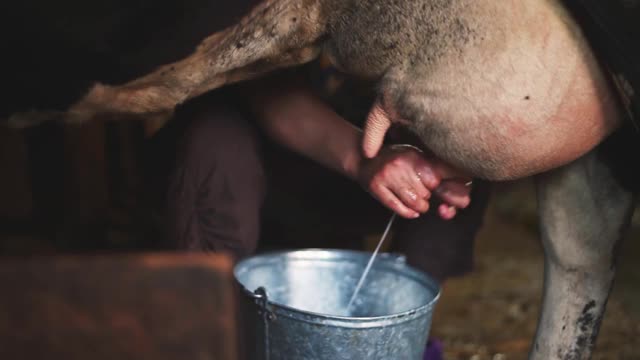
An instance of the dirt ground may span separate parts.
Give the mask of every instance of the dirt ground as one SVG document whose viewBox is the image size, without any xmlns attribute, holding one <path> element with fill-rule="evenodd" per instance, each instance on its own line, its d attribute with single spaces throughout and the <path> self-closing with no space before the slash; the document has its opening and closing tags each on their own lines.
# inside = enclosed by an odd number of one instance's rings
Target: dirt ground
<svg viewBox="0 0 640 360">
<path fill-rule="evenodd" d="M 543 256 L 537 233 L 533 189 L 530 183 L 525 182 L 504 187 L 496 191 L 484 226 L 479 236 L 476 251 L 476 269 L 471 275 L 448 281 L 436 310 L 432 334 L 444 342 L 446 359 L 500 360 L 509 359 L 526 359 L 536 325 L 542 291 Z M 597 344 L 593 359 L 640 359 L 640 268 L 636 265 L 640 256 L 639 227 L 635 226 L 625 241 L 619 266 L 619 272 Z"/>
</svg>

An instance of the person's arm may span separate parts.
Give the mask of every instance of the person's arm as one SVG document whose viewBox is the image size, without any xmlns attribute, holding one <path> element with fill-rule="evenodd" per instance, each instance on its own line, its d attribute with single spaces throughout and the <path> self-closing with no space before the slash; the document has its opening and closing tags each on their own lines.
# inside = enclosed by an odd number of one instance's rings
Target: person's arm
<svg viewBox="0 0 640 360">
<path fill-rule="evenodd" d="M 261 84 L 247 92 L 249 103 L 260 124 L 271 139 L 286 147 L 350 178 L 356 180 L 358 170 L 363 159 L 359 145 L 362 135 L 362 131 L 339 116 L 318 97 L 307 88 L 297 84 L 288 82 L 284 84 L 272 82 Z"/>
<path fill-rule="evenodd" d="M 399 149 L 389 149 L 374 159 L 366 159 L 361 152 L 362 131 L 338 115 L 318 97 L 306 87 L 292 82 L 277 82 L 273 81 L 261 82 L 243 90 L 248 99 L 251 108 L 260 124 L 271 138 L 282 145 L 348 177 L 357 181 L 382 203 L 402 216 L 408 218 L 414 218 L 428 210 L 431 191 L 437 189 L 441 180 L 458 176 L 455 172 L 444 164 L 428 160 L 417 151 L 405 148 Z M 442 206 L 439 210 L 442 218 L 451 218 L 456 214 L 452 206 L 462 208 L 469 204 L 469 189 L 458 182 L 445 182 L 440 189 L 442 199 L 451 206 Z"/>
</svg>

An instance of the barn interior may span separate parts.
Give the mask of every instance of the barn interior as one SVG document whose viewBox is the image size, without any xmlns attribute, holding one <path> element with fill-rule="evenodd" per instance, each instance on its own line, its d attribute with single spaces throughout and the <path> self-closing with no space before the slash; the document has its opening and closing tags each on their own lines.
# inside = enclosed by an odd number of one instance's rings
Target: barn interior
<svg viewBox="0 0 640 360">
<path fill-rule="evenodd" d="M 35 259 L 60 259 L 63 263 L 70 256 L 89 259 L 96 255 L 105 256 L 167 254 L 153 201 L 146 194 L 154 184 L 145 171 L 150 162 L 171 161 L 172 154 L 150 153 L 148 145 L 160 127 L 156 121 L 133 121 L 99 122 L 80 125 L 49 123 L 26 129 L 0 128 L 0 284 L 2 293 L 21 290 L 19 283 L 29 282 L 36 270 L 44 277 L 58 265 L 12 272 Z M 447 280 L 436 309 L 431 336 L 442 350 L 444 360 L 486 360 L 525 359 L 530 349 L 538 318 L 542 289 L 544 260 L 539 237 L 533 179 L 517 181 L 491 184 L 491 198 L 473 248 L 474 265 L 472 271 Z M 373 250 L 383 231 L 390 213 L 357 184 L 270 142 L 263 134 L 262 140 L 268 181 L 267 199 L 264 207 L 258 253 L 287 249 L 312 248 Z M 594 353 L 593 359 L 639 359 L 640 354 L 640 269 L 637 265 L 640 255 L 640 217 L 636 215 L 619 251 L 618 273 Z M 369 86 L 345 77 L 318 61 L 304 68 L 317 90 L 341 115 L 359 125 L 369 109 L 373 95 Z M 22 324 L 37 324 L 41 319 L 27 316 L 28 305 L 7 301 L 0 313 L 0 337 L 7 339 L 20 333 Z M 83 288 L 74 288 L 50 303 L 53 312 L 74 300 L 64 296 L 84 297 Z M 68 338 L 62 345 L 78 358 L 93 352 Z M 90 282 L 94 274 L 77 269 L 76 275 Z M 52 279 L 51 291 L 64 288 L 64 282 Z M 131 351 L 146 359 L 144 344 Z M 108 272 L 107 281 L 118 281 L 119 271 Z M 233 360 L 234 351 L 213 358 Z M 393 246 L 393 228 L 383 251 Z M 0 346 L 0 358 L 11 358 L 9 353 Z M 225 323 L 227 333 L 234 333 L 235 325 Z M 222 331 L 208 325 L 212 335 Z M 229 269 L 229 260 L 219 259 L 221 263 Z M 224 309 L 210 316 L 223 316 Z M 58 331 L 66 326 L 61 319 Z M 110 358 L 107 347 L 103 358 Z"/>
<path fill-rule="evenodd" d="M 1 230 L 0 251 L 4 259 L 46 256 L 142 253 L 162 251 L 159 230 L 153 226 L 153 212 L 143 195 L 145 143 L 153 136 L 154 125 L 137 122 L 103 122 L 79 126 L 52 124 L 24 130 L 0 129 L 1 202 L 0 207 Z M 445 359 L 525 359 L 529 350 L 537 319 L 543 279 L 543 256 L 538 234 L 534 187 L 531 178 L 513 182 L 492 184 L 489 206 L 473 249 L 474 265 L 472 272 L 448 280 L 436 310 L 432 333 L 442 347 Z M 372 251 L 386 224 L 389 212 L 358 185 L 282 148 L 267 143 L 264 147 L 270 181 L 267 201 L 263 211 L 263 227 L 259 251 L 302 248 L 334 248 Z M 640 356 L 640 292 L 637 287 L 640 277 L 637 260 L 640 255 L 640 245 L 633 240 L 640 233 L 640 222 L 634 221 L 620 252 L 619 270 L 595 352 L 594 359 L 632 359 Z M 349 86 L 349 80 L 333 73 L 323 85 L 329 101 L 347 117 L 361 118 L 368 105 L 367 93 Z M 386 247 L 393 243 L 393 231 Z"/>
</svg>

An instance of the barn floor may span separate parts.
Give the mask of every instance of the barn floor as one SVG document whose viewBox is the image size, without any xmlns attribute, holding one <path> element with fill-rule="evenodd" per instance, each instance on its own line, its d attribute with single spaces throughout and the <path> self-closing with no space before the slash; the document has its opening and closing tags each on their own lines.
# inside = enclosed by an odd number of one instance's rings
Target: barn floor
<svg viewBox="0 0 640 360">
<path fill-rule="evenodd" d="M 530 343 L 536 327 L 542 283 L 543 256 L 536 233 L 535 210 L 531 184 L 523 183 L 496 192 L 484 227 L 479 236 L 476 251 L 476 269 L 471 275 L 448 281 L 437 309 L 431 334 L 442 340 L 445 346 L 446 359 L 471 359 L 475 360 L 494 359 L 526 359 Z M 640 242 L 629 240 L 638 239 L 640 229 L 635 227 L 625 243 L 619 269 L 619 273 L 603 324 L 594 359 L 640 359 L 640 269 L 635 265 L 640 257 Z"/>
</svg>

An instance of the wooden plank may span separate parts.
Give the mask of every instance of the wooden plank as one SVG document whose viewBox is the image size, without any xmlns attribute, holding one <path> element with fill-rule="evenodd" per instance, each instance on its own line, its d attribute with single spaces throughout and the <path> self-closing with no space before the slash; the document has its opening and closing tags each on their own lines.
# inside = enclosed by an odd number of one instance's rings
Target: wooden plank
<svg viewBox="0 0 640 360">
<path fill-rule="evenodd" d="M 235 311 L 231 261 L 224 255 L 194 254 L 145 254 L 136 255 L 67 256 L 4 260 L 0 264 L 0 359 L 61 359 L 68 360 L 137 359 L 170 360 L 197 359 L 236 360 Z"/>
<path fill-rule="evenodd" d="M 0 127 L 0 175 L 0 200 L 0 218 L 14 221 L 18 220 L 27 220 L 32 214 L 32 204 L 31 183 L 29 173 L 27 154 L 27 147 L 23 132 Z"/>
</svg>

